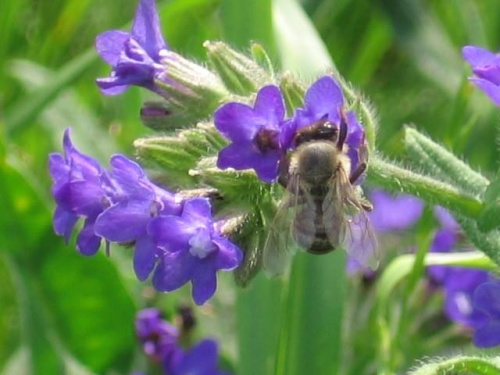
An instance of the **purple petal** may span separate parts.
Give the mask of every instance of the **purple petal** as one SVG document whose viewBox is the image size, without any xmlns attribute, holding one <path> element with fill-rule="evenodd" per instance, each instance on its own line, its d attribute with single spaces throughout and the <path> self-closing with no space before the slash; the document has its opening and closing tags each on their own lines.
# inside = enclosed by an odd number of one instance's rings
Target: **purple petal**
<svg viewBox="0 0 500 375">
<path fill-rule="evenodd" d="M 479 78 L 470 78 L 468 79 L 472 82 L 479 88 L 498 106 L 500 106 L 500 87 L 487 80 Z"/>
<path fill-rule="evenodd" d="M 213 340 L 205 339 L 192 348 L 183 358 L 175 369 L 175 374 L 179 374 L 208 375 L 215 374 L 218 362 L 218 350 L 217 343 Z"/>
<path fill-rule="evenodd" d="M 202 305 L 209 299 L 213 296 L 216 290 L 217 284 L 217 279 L 216 272 L 212 266 L 202 261 L 198 266 L 195 273 L 192 276 L 192 295 L 193 299 L 197 305 Z"/>
<path fill-rule="evenodd" d="M 364 139 L 364 130 L 360 123 L 357 120 L 355 112 L 350 111 L 346 114 L 347 120 L 348 132 L 346 142 L 349 147 L 354 149 L 358 149 L 361 145 Z"/>
<path fill-rule="evenodd" d="M 101 33 L 97 37 L 95 43 L 95 47 L 102 59 L 110 65 L 114 66 L 117 64 L 121 54 L 124 50 L 125 42 L 131 38 L 131 34 L 122 31 L 116 30 L 112 30 Z"/>
<path fill-rule="evenodd" d="M 132 30 L 132 35 L 155 61 L 159 61 L 159 52 L 167 48 L 166 44 L 161 32 L 160 23 L 156 7 L 155 0 L 141 0 L 141 1 L 137 9 Z"/>
<path fill-rule="evenodd" d="M 488 67 L 480 68 L 474 68 L 473 71 L 479 78 L 482 78 L 487 80 L 498 86 L 500 83 L 500 66 L 498 65 L 493 65 Z"/>
<path fill-rule="evenodd" d="M 69 168 L 65 161 L 63 156 L 58 153 L 53 153 L 49 155 L 49 169 L 52 179 L 56 181 L 66 176 L 68 176 Z"/>
<path fill-rule="evenodd" d="M 59 235 L 64 237 L 65 242 L 68 243 L 71 237 L 72 231 L 78 219 L 78 216 L 71 212 L 67 211 L 62 208 L 58 206 L 54 213 L 53 225 L 55 233 Z"/>
<path fill-rule="evenodd" d="M 196 265 L 196 259 L 190 255 L 188 251 L 180 251 L 173 253 L 168 252 L 161 256 L 160 262 L 156 268 L 154 273 L 152 282 L 156 290 L 169 292 L 177 289 L 181 287 L 190 280 Z"/>
<path fill-rule="evenodd" d="M 171 252 L 188 251 L 190 247 L 189 242 L 190 238 L 196 233 L 197 226 L 181 218 L 174 216 L 162 216 L 152 219 L 148 227 L 148 232 L 153 238 L 155 242 L 158 246 Z"/>
<path fill-rule="evenodd" d="M 157 248 L 151 237 L 146 236 L 142 236 L 137 239 L 135 246 L 133 263 L 135 272 L 139 280 L 143 281 L 146 280 L 154 268 L 156 251 Z"/>
<path fill-rule="evenodd" d="M 491 347 L 495 346 L 500 345 L 500 321 L 493 321 L 488 324 L 480 328 L 475 330 L 473 338 L 474 345 L 477 347 Z"/>
<path fill-rule="evenodd" d="M 102 94 L 112 96 L 121 94 L 127 90 L 130 84 L 123 82 L 122 78 L 116 77 L 107 77 L 105 78 L 100 78 L 96 79 L 96 82 L 99 87 Z"/>
<path fill-rule="evenodd" d="M 212 239 L 212 240 L 219 248 L 214 265 L 216 269 L 231 270 L 239 266 L 243 258 L 243 254 L 241 250 L 234 244 L 228 240 L 222 237 L 216 237 Z"/>
<path fill-rule="evenodd" d="M 495 319 L 500 320 L 500 282 L 496 281 L 497 282 L 488 282 L 483 284 L 478 287 L 474 293 L 473 302 L 475 308 L 482 311 L 486 313 Z"/>
<path fill-rule="evenodd" d="M 98 251 L 100 246 L 101 238 L 95 235 L 94 228 L 94 224 L 87 219 L 83 228 L 79 234 L 77 240 L 77 248 L 80 253 L 87 256 L 92 256 Z"/>
<path fill-rule="evenodd" d="M 101 172 L 101 168 L 98 162 L 94 159 L 88 156 L 81 153 L 74 147 L 70 138 L 70 130 L 71 129 L 67 128 L 64 133 L 63 142 L 65 153 L 67 159 L 71 164 L 72 169 L 76 167 L 81 173 L 85 179 L 95 179 Z"/>
<path fill-rule="evenodd" d="M 222 105 L 214 114 L 214 119 L 215 127 L 227 138 L 235 142 L 251 141 L 256 135 L 259 129 L 264 123 L 263 119 L 255 113 L 253 109 L 247 105 L 234 102 L 233 102 Z"/>
<path fill-rule="evenodd" d="M 462 50 L 462 55 L 465 60 L 470 64 L 474 66 L 483 66 L 491 64 L 496 58 L 496 54 L 493 53 L 485 49 L 479 47 L 473 46 L 465 46 Z"/>
<path fill-rule="evenodd" d="M 459 231 L 460 227 L 455 220 L 448 210 L 440 206 L 435 206 L 434 210 L 434 214 L 436 218 L 437 218 L 442 228 L 446 229 L 450 231 Z"/>
<path fill-rule="evenodd" d="M 370 193 L 370 197 L 374 207 L 374 209 L 369 215 L 372 224 L 376 231 L 381 233 L 399 230 L 405 230 L 409 228 L 418 221 L 422 214 L 424 206 L 423 202 L 417 198 L 407 195 L 403 195 L 393 196 L 381 190 L 375 190 Z"/>
<path fill-rule="evenodd" d="M 125 242 L 132 241 L 146 234 L 147 225 L 151 219 L 151 202 L 146 200 L 144 201 L 123 201 L 107 209 L 101 214 L 97 218 L 95 226 L 96 233 L 110 241 L 115 242 Z"/>
<path fill-rule="evenodd" d="M 276 150 L 269 150 L 265 155 L 261 155 L 260 158 L 255 160 L 253 168 L 256 172 L 259 179 L 265 182 L 272 182 L 276 180 L 279 173 L 278 168 L 278 164 L 281 157 L 281 153 Z"/>
<path fill-rule="evenodd" d="M 211 226 L 211 217 L 212 219 L 211 207 L 209 199 L 205 198 L 195 198 L 189 200 L 185 202 L 184 207 L 182 213 L 182 217 L 185 221 L 194 223 L 192 225 L 203 226 Z"/>
<path fill-rule="evenodd" d="M 334 123 L 338 123 L 340 119 L 339 109 L 343 106 L 344 102 L 342 91 L 338 83 L 330 76 L 323 76 L 314 83 L 307 91 L 304 99 L 306 108 L 321 117 L 325 115 L 329 115 L 329 120 Z"/>
<path fill-rule="evenodd" d="M 61 188 L 54 192 L 54 197 L 57 203 L 68 209 L 67 210 L 77 214 L 89 217 L 96 217 L 99 213 L 103 211 L 102 200 L 104 196 L 104 193 L 100 187 L 93 182 L 85 181 L 74 181 L 63 185 Z"/>
<path fill-rule="evenodd" d="M 219 151 L 217 163 L 218 168 L 222 169 L 233 168 L 237 170 L 251 169 L 255 164 L 262 156 L 262 155 L 253 143 L 248 142 L 246 143 L 233 143 Z"/>
<path fill-rule="evenodd" d="M 280 90 L 277 86 L 273 85 L 269 85 L 264 87 L 260 89 L 255 100 L 254 109 L 256 113 L 265 119 L 268 124 L 274 124 L 277 130 L 278 125 L 283 119 L 285 115 L 285 106 L 283 98 Z"/>
</svg>

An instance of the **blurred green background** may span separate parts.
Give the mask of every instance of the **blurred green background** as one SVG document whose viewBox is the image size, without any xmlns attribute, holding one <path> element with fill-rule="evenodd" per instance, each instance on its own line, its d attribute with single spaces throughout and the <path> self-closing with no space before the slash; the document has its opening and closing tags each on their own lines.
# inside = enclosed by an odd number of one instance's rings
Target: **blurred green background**
<svg viewBox="0 0 500 375">
<path fill-rule="evenodd" d="M 84 258 L 52 233 L 51 220 L 54 205 L 50 197 L 50 181 L 47 170 L 47 157 L 50 152 L 60 151 L 63 128 L 72 127 L 74 141 L 80 149 L 104 162 L 116 151 L 133 156 L 133 139 L 152 133 L 139 122 L 139 109 L 147 94 L 135 87 L 118 97 L 102 97 L 94 82 L 95 78 L 108 75 L 109 69 L 92 50 L 95 35 L 110 29 L 128 29 L 137 5 L 135 1 L 57 0 L 2 0 L 0 7 L 0 222 L 0 366 L 7 374 L 108 373 L 127 373 L 145 366 L 133 333 L 133 318 L 137 309 L 147 304 L 159 304 L 172 313 L 187 293 L 160 298 L 145 284 L 141 285 L 134 279 L 126 251 L 114 251 L 110 260 L 101 254 L 92 258 Z M 462 45 L 473 44 L 496 50 L 500 44 L 500 3 L 495 0 L 305 0 L 299 3 L 291 0 L 168 0 L 157 2 L 164 32 L 171 49 L 200 61 L 205 60 L 202 44 L 205 40 L 224 39 L 245 51 L 250 40 L 261 42 L 269 51 L 276 65 L 292 69 L 307 80 L 317 74 L 326 47 L 341 74 L 369 97 L 379 112 L 378 149 L 394 158 L 404 158 L 400 132 L 404 124 L 413 124 L 488 175 L 496 173 L 499 148 L 497 109 L 467 82 L 468 68 L 460 56 Z M 252 329 L 265 331 L 246 350 L 266 342 L 266 329 L 275 329 L 270 322 L 262 321 L 262 326 L 247 327 L 240 321 L 245 318 L 244 300 L 233 313 L 224 308 L 234 306 L 235 295 L 230 277 L 225 274 L 217 300 L 198 312 L 204 324 L 199 335 L 218 335 L 227 360 L 243 373 L 251 373 L 253 358 L 242 358 L 242 346 L 253 337 Z M 257 296 L 263 314 L 278 314 L 279 307 L 267 310 L 282 285 L 274 281 Z M 238 316 L 238 336 L 230 334 Z M 278 355 L 272 342 L 269 346 L 272 356 Z M 213 311 L 225 311 L 224 320 Z M 325 369 L 325 373 L 335 374 L 337 370 Z M 291 373 L 278 367 L 277 373 Z M 267 283 L 259 277 L 255 284 Z"/>
</svg>

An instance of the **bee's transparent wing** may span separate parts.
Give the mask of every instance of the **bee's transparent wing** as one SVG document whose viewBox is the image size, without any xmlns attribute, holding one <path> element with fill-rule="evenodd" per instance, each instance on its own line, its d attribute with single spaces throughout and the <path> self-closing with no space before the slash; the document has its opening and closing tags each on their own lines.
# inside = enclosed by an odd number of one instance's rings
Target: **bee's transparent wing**
<svg viewBox="0 0 500 375">
<path fill-rule="evenodd" d="M 294 241 L 292 237 L 292 228 L 297 209 L 299 197 L 299 185 L 298 176 L 291 176 L 287 189 L 277 210 L 277 212 L 270 226 L 263 251 L 263 265 L 265 270 L 269 272 L 272 276 L 277 276 L 283 274 L 286 270 L 295 247 Z"/>
<path fill-rule="evenodd" d="M 363 267 L 369 268 L 373 270 L 377 269 L 380 258 L 379 250 L 376 236 L 371 225 L 371 223 L 365 211 L 360 211 L 359 213 L 348 220 L 347 240 L 345 244 L 348 255 L 353 258 Z"/>
</svg>

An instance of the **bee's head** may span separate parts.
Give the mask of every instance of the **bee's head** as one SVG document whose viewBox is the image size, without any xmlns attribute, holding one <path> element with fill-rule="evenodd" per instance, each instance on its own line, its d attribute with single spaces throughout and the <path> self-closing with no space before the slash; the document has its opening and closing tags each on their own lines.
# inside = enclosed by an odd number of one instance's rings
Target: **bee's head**
<svg viewBox="0 0 500 375">
<path fill-rule="evenodd" d="M 302 144 L 313 141 L 318 141 L 322 140 L 331 142 L 336 143 L 338 139 L 338 135 L 339 131 L 337 127 L 331 123 L 325 118 L 320 120 L 298 131 L 293 140 L 293 144 L 296 148 Z"/>
</svg>

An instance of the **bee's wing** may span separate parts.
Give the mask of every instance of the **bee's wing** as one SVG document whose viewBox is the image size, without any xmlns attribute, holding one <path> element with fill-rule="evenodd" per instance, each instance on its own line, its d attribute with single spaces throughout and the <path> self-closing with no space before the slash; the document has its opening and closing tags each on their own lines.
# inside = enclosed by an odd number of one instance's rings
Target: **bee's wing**
<svg viewBox="0 0 500 375">
<path fill-rule="evenodd" d="M 263 251 L 263 266 L 271 275 L 276 276 L 283 274 L 287 267 L 291 256 L 295 247 L 291 232 L 298 204 L 299 194 L 299 184 L 298 175 L 291 176 L 285 193 L 278 208 L 275 216 L 270 226 Z"/>
<path fill-rule="evenodd" d="M 348 176 L 344 169 L 340 168 L 335 179 L 331 182 L 330 189 L 323 205 L 325 224 L 326 232 L 333 246 L 344 243 L 348 254 L 356 260 L 361 266 L 376 269 L 378 266 L 379 256 L 377 240 L 369 219 L 363 208 L 361 200 L 357 191 L 351 184 Z M 332 224 L 326 225 L 327 220 Z"/>
<path fill-rule="evenodd" d="M 366 212 L 360 211 L 357 215 L 352 217 L 348 222 L 348 226 L 346 248 L 347 253 L 363 267 L 366 267 L 374 270 L 378 267 L 380 256 L 376 237 Z"/>
</svg>

